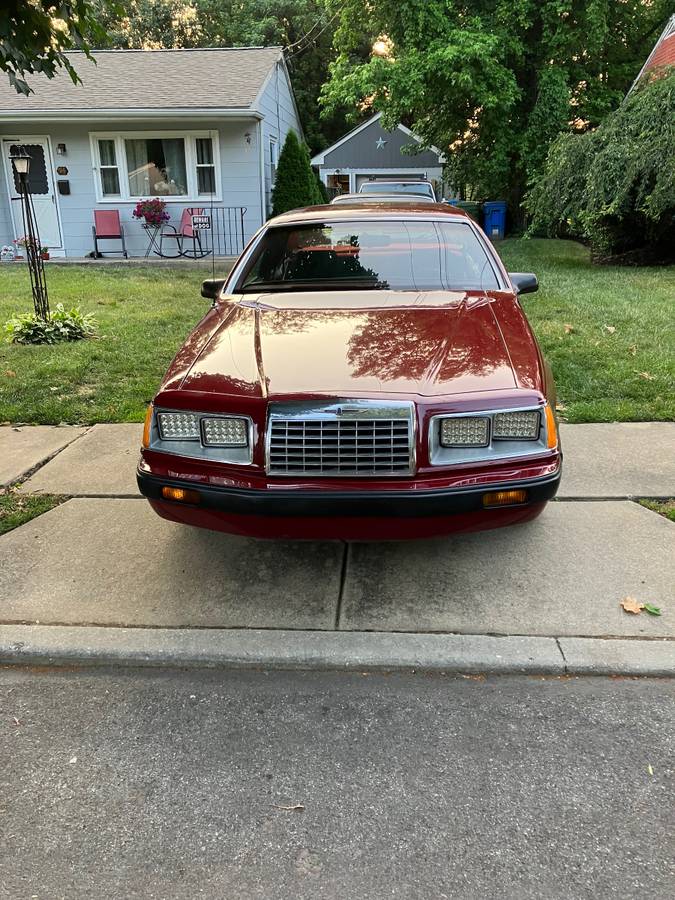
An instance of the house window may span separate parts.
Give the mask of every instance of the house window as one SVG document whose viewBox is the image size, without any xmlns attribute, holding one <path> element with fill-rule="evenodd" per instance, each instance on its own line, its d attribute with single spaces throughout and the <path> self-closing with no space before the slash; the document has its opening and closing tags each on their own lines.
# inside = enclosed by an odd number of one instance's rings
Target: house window
<svg viewBox="0 0 675 900">
<path fill-rule="evenodd" d="M 124 140 L 128 175 L 129 195 L 133 197 L 138 196 L 184 196 L 188 195 L 185 147 L 184 138 L 142 138 Z"/>
<path fill-rule="evenodd" d="M 205 196 L 216 197 L 219 193 L 220 185 L 217 144 L 210 135 L 195 133 L 171 134 L 126 133 L 117 135 L 92 135 L 92 141 L 99 199 L 135 200 L 150 197 L 172 198 L 188 200 Z"/>
<path fill-rule="evenodd" d="M 276 176 L 276 172 L 278 163 L 278 143 L 276 138 L 271 138 L 269 143 L 270 159 L 271 183 L 274 184 Z"/>
<path fill-rule="evenodd" d="M 101 190 L 103 195 L 108 196 L 120 196 L 120 187 L 119 172 L 117 164 L 115 141 L 111 139 L 98 140 L 98 144 L 100 163 L 100 168 Z"/>
<path fill-rule="evenodd" d="M 197 187 L 199 195 L 210 194 L 215 193 L 216 187 L 215 170 L 213 152 L 213 146 L 211 138 L 196 138 L 196 157 Z"/>
</svg>

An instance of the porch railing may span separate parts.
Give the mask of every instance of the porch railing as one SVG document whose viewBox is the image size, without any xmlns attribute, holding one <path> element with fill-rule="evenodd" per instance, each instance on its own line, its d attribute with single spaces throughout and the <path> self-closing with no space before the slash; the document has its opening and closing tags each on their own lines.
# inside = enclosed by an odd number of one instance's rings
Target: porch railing
<svg viewBox="0 0 675 900">
<path fill-rule="evenodd" d="M 204 207 L 204 215 L 210 216 L 210 229 L 199 232 L 203 249 L 208 249 L 217 256 L 238 256 L 243 250 L 246 242 L 245 237 L 244 218 L 247 211 L 246 207 L 215 207 Z"/>
</svg>

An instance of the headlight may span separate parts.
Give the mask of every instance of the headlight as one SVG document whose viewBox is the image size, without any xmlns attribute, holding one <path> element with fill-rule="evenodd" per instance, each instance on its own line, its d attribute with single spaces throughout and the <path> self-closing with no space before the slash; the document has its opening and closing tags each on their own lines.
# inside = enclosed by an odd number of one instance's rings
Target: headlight
<svg viewBox="0 0 675 900">
<path fill-rule="evenodd" d="M 161 440 L 182 441 L 199 440 L 200 435 L 199 426 L 199 418 L 196 414 L 188 413 L 166 412 L 161 412 L 157 414 L 158 426 Z"/>
<path fill-rule="evenodd" d="M 486 447 L 489 439 L 489 417 L 459 416 L 441 420 L 440 442 L 443 447 Z"/>
<path fill-rule="evenodd" d="M 500 440 L 535 440 L 539 437 L 540 421 L 540 414 L 538 410 L 528 410 L 500 413 L 495 414 L 493 420 L 493 438 Z"/>
<path fill-rule="evenodd" d="M 202 431 L 203 445 L 208 446 L 239 447 L 248 445 L 248 419 L 233 417 L 202 417 Z"/>
</svg>

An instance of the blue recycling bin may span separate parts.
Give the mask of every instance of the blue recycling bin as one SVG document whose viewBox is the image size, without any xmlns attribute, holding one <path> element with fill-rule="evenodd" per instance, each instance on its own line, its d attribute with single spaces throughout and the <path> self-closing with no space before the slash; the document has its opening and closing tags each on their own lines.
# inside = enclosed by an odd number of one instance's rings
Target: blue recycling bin
<svg viewBox="0 0 675 900">
<path fill-rule="evenodd" d="M 491 240 L 498 239 L 504 239 L 505 235 L 507 204 L 505 201 L 489 201 L 483 203 L 483 227 L 487 235 Z"/>
</svg>

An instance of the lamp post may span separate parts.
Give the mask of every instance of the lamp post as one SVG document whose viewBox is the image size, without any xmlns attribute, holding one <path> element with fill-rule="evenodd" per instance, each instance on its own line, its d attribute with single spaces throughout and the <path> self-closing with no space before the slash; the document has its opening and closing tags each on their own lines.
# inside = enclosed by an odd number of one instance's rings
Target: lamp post
<svg viewBox="0 0 675 900">
<path fill-rule="evenodd" d="M 30 170 L 31 158 L 23 147 L 13 147 L 9 156 L 18 180 L 21 203 L 26 255 L 30 277 L 35 313 L 38 318 L 45 320 L 49 319 L 49 306 L 47 286 L 38 228 L 28 180 Z"/>
</svg>

